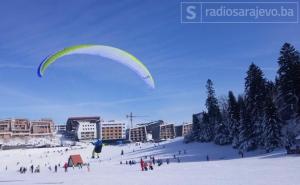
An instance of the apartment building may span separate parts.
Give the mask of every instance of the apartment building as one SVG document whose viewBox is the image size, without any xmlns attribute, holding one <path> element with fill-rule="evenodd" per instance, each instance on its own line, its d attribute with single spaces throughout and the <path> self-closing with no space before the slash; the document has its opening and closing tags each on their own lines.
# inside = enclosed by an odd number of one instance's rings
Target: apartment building
<svg viewBox="0 0 300 185">
<path fill-rule="evenodd" d="M 160 138 L 158 139 L 162 140 L 171 139 L 175 138 L 175 129 L 174 124 L 163 124 L 165 125 L 160 125 Z"/>
<path fill-rule="evenodd" d="M 92 140 L 97 138 L 97 127 L 96 123 L 92 123 L 88 121 L 77 121 L 78 125 L 77 129 L 75 133 L 75 138 L 78 140 Z"/>
<path fill-rule="evenodd" d="M 146 126 L 137 126 L 139 127 L 131 128 L 129 131 L 129 140 L 133 142 L 146 142 L 147 140 L 147 135 Z"/>
<path fill-rule="evenodd" d="M 48 119 L 41 119 L 43 120 L 31 121 L 30 131 L 32 136 L 49 136 L 53 135 L 54 122 L 52 120 Z"/>
<path fill-rule="evenodd" d="M 175 125 L 175 129 L 176 137 L 182 137 L 183 135 L 183 125 L 177 125 L 176 127 Z"/>
<path fill-rule="evenodd" d="M 191 133 L 193 128 L 193 124 L 191 123 L 183 123 L 182 128 L 182 136 L 185 136 Z"/>
<path fill-rule="evenodd" d="M 0 138 L 3 139 L 8 139 L 12 137 L 11 126 L 11 121 L 9 120 L 1 120 L 0 123 Z"/>
<path fill-rule="evenodd" d="M 53 132 L 54 124 L 52 120 L 47 119 L 43 119 L 36 121 L 31 121 L 27 119 L 8 119 L 4 120 L 0 120 L 0 138 L 3 139 L 8 139 L 14 137 L 18 137 L 39 136 L 48 136 L 53 134 Z"/>
<path fill-rule="evenodd" d="M 126 139 L 126 130 L 125 123 L 119 122 L 113 120 L 104 122 L 106 121 L 101 122 L 101 136 L 102 140 L 107 141 L 117 140 L 121 140 Z"/>
<path fill-rule="evenodd" d="M 100 118 L 99 116 L 93 116 L 91 117 L 74 117 L 68 118 L 66 125 L 66 134 L 70 137 L 74 138 L 76 140 L 92 140 L 97 138 L 101 138 Z"/>
<path fill-rule="evenodd" d="M 10 120 L 12 136 L 21 137 L 25 136 L 29 136 L 30 134 L 30 121 L 27 119 L 12 119 Z"/>
<path fill-rule="evenodd" d="M 153 137 L 151 137 L 154 141 L 158 141 L 175 138 L 176 134 L 175 133 L 175 128 L 174 124 L 170 124 L 166 123 L 162 120 L 158 120 L 158 121 L 149 122 L 149 123 L 138 124 L 139 126 L 143 126 L 146 127 L 146 135 L 150 135 Z M 148 137 L 149 139 L 149 136 Z"/>
<path fill-rule="evenodd" d="M 65 133 L 66 131 L 66 125 L 55 125 L 54 128 L 55 128 L 55 132 L 58 133 Z"/>
</svg>

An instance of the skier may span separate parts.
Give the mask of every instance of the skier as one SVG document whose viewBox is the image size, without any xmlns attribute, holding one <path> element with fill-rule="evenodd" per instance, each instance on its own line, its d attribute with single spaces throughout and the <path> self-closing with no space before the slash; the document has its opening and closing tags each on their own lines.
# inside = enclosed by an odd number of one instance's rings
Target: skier
<svg viewBox="0 0 300 185">
<path fill-rule="evenodd" d="M 141 157 L 140 163 L 142 171 L 144 171 L 144 162 L 142 158 Z"/>
<path fill-rule="evenodd" d="M 170 162 L 170 161 L 167 157 L 166 162 L 168 165 Z"/>
<path fill-rule="evenodd" d="M 54 170 L 56 174 L 57 171 L 57 165 L 55 165 Z"/>
<path fill-rule="evenodd" d="M 160 158 L 157 163 L 158 163 L 158 166 L 160 166 L 164 163 L 163 162 Z"/>
<path fill-rule="evenodd" d="M 152 170 L 153 170 L 153 166 L 151 162 L 149 162 L 149 169 Z"/>
<path fill-rule="evenodd" d="M 35 169 L 35 173 L 40 173 L 40 166 L 38 165 Z"/>
<path fill-rule="evenodd" d="M 207 155 L 206 158 L 207 161 L 209 161 L 209 155 Z"/>
<path fill-rule="evenodd" d="M 239 153 L 239 154 L 243 159 L 244 155 L 243 152 L 240 150 Z"/>
<path fill-rule="evenodd" d="M 65 171 L 66 172 L 67 172 L 68 166 L 68 164 L 66 162 L 63 167 L 64 167 Z"/>
<path fill-rule="evenodd" d="M 31 168 L 31 173 L 35 172 L 34 171 L 34 166 L 32 164 L 30 168 Z"/>
<path fill-rule="evenodd" d="M 144 171 L 148 171 L 148 163 L 146 162 L 144 162 Z"/>
<path fill-rule="evenodd" d="M 90 164 L 88 162 L 87 167 L 88 172 L 90 172 Z"/>
<path fill-rule="evenodd" d="M 122 149 L 121 151 L 121 156 L 125 155 L 124 154 L 124 151 Z"/>
</svg>

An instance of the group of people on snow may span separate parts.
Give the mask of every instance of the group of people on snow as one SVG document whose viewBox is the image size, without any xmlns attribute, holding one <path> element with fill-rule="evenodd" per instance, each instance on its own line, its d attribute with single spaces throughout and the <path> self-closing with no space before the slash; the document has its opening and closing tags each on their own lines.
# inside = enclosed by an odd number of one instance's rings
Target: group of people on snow
<svg viewBox="0 0 300 185">
<path fill-rule="evenodd" d="M 140 163 L 141 167 L 141 170 L 144 171 L 153 170 L 153 166 L 151 161 L 147 162 L 148 161 L 144 161 L 141 157 Z"/>
</svg>

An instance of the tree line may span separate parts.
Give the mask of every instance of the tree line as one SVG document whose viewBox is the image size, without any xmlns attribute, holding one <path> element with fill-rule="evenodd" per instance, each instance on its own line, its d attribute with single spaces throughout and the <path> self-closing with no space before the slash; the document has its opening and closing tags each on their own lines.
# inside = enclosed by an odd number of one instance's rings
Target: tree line
<svg viewBox="0 0 300 185">
<path fill-rule="evenodd" d="M 280 55 L 278 59 L 278 68 L 276 77 L 273 81 L 266 79 L 263 72 L 258 66 L 253 63 L 248 68 L 245 79 L 244 92 L 236 96 L 231 90 L 226 97 L 217 99 L 212 80 L 208 79 L 206 86 L 207 91 L 206 110 L 198 114 L 193 114 L 193 129 L 192 133 L 184 138 L 188 141 L 213 142 L 219 145 L 224 145 L 231 144 L 232 147 L 244 152 L 259 148 L 264 149 L 269 152 L 279 147 L 292 145 L 299 130 L 300 122 L 300 53 L 290 44 L 285 42 L 280 51 Z"/>
</svg>

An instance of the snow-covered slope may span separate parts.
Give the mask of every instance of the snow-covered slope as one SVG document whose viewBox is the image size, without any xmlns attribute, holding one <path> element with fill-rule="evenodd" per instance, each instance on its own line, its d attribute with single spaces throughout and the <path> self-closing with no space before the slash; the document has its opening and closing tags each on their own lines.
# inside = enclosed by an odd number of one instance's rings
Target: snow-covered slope
<svg viewBox="0 0 300 185">
<path fill-rule="evenodd" d="M 286 156 L 284 151 L 279 150 L 267 155 L 259 152 L 247 153 L 244 159 L 239 157 L 236 151 L 229 146 L 218 146 L 208 143 L 207 144 L 199 143 L 184 144 L 181 138 L 164 142 L 159 145 L 155 144 L 141 144 L 141 146 L 137 146 L 133 144 L 121 146 L 104 146 L 100 159 L 91 159 L 92 145 L 86 144 L 72 149 L 64 150 L 67 148 L 35 149 L 0 151 L 0 184 L 16 185 L 27 184 L 49 184 L 94 185 L 98 184 L 113 185 L 129 184 L 132 185 L 178 185 L 242 185 L 297 185 L 300 181 L 299 168 L 300 160 L 300 156 Z M 86 166 L 82 169 L 70 168 L 66 174 L 61 167 L 56 174 L 48 169 L 49 164 L 52 168 L 56 164 L 63 164 L 71 154 L 78 154 L 82 155 L 84 162 L 90 163 L 90 170 L 89 173 Z M 172 161 L 168 166 L 165 162 L 161 167 L 155 166 L 153 171 L 141 171 L 139 164 L 133 165 L 125 165 L 125 161 L 132 160 L 139 161 L 141 157 L 148 156 L 148 160 L 150 155 L 154 155 L 156 159 L 164 159 L 168 158 Z M 21 174 L 16 171 L 22 166 L 28 167 L 32 164 L 41 166 L 41 173 L 32 174 L 29 172 Z M 173 158 L 175 153 L 176 158 L 180 157 L 180 164 Z M 124 157 L 121 156 L 121 150 L 124 150 Z M 205 161 L 208 154 L 210 161 Z M 124 164 L 119 164 L 121 160 Z"/>
</svg>

